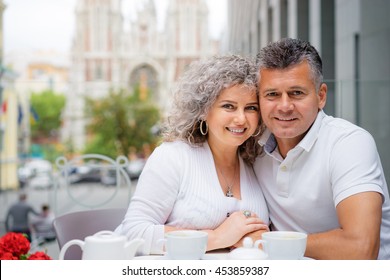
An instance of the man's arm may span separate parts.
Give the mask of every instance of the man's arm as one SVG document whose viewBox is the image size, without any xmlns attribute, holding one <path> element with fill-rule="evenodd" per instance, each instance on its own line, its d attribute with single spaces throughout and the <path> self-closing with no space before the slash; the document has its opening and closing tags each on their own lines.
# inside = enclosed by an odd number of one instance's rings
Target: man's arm
<svg viewBox="0 0 390 280">
<path fill-rule="evenodd" d="M 340 225 L 339 229 L 332 230 L 327 232 L 312 234 L 308 236 L 307 246 L 305 256 L 317 259 L 377 259 L 380 245 L 380 232 L 382 213 L 382 197 L 380 193 L 374 192 L 363 192 L 351 196 L 340 202 L 336 208 Z"/>
<path fill-rule="evenodd" d="M 42 214 L 38 212 L 31 206 L 29 206 L 29 213 L 31 213 L 36 216 L 40 216 Z"/>
</svg>

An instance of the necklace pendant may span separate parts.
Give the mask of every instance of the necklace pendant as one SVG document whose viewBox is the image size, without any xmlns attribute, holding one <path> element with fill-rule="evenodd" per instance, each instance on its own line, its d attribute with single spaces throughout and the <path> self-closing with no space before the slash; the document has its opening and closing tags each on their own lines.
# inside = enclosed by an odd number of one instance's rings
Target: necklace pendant
<svg viewBox="0 0 390 280">
<path fill-rule="evenodd" d="M 226 193 L 226 197 L 233 197 L 233 194 L 231 190 L 229 189 Z"/>
</svg>

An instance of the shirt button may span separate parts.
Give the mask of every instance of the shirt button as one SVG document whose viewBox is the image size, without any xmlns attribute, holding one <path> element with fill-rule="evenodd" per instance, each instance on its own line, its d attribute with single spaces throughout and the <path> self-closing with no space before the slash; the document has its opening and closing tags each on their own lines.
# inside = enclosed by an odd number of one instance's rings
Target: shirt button
<svg viewBox="0 0 390 280">
<path fill-rule="evenodd" d="M 284 172 L 287 171 L 287 167 L 283 165 L 283 167 L 282 165 L 280 169 L 282 169 L 280 170 Z"/>
</svg>

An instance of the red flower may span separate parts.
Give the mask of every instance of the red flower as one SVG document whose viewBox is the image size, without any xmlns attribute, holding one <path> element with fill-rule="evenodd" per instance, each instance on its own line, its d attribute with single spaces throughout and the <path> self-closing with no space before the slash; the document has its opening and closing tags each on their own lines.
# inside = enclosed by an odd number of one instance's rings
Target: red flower
<svg viewBox="0 0 390 280">
<path fill-rule="evenodd" d="M 30 243 L 26 237 L 23 234 L 19 233 L 9 232 L 1 238 L 0 239 L 0 248 L 4 251 L 12 253 L 13 255 L 14 256 L 18 258 L 22 255 L 27 254 L 30 248 Z"/>
<path fill-rule="evenodd" d="M 18 258 L 14 256 L 13 255 L 12 253 L 5 251 L 4 250 L 0 248 L 0 260 L 17 260 Z"/>
<path fill-rule="evenodd" d="M 46 254 L 47 253 L 41 252 L 37 252 L 33 254 L 28 257 L 27 260 L 51 260 L 51 257 Z"/>
<path fill-rule="evenodd" d="M 29 253 L 30 247 L 30 243 L 24 234 L 18 233 L 10 232 L 0 238 L 0 260 L 24 260 L 28 259 L 35 260 L 47 260 L 51 258 L 43 252 L 37 252 L 31 255 Z"/>
</svg>

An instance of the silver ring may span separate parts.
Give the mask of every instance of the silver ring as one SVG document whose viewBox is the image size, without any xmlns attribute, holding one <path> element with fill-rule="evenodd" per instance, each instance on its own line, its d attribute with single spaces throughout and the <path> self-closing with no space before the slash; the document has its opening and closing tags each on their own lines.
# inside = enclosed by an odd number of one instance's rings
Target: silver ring
<svg viewBox="0 0 390 280">
<path fill-rule="evenodd" d="M 251 217 L 251 212 L 247 210 L 246 210 L 244 211 L 243 212 L 244 216 L 247 218 Z"/>
</svg>

